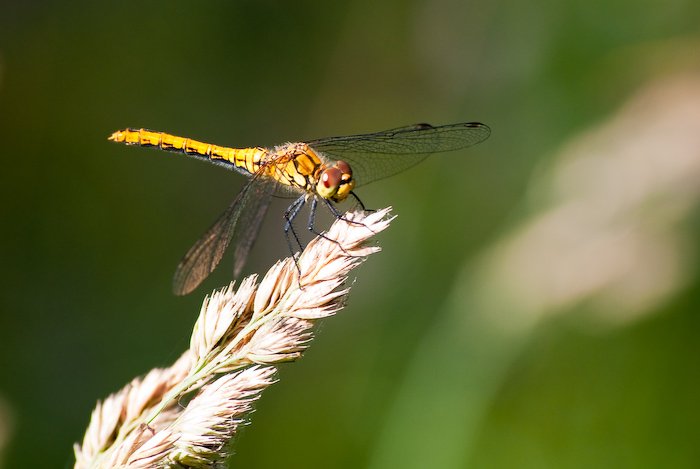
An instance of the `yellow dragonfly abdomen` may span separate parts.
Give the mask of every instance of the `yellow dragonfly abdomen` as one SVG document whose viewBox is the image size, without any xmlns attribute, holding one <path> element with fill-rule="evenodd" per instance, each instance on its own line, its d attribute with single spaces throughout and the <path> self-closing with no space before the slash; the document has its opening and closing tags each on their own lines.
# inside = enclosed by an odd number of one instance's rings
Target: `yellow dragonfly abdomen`
<svg viewBox="0 0 700 469">
<path fill-rule="evenodd" d="M 183 137 L 177 136 L 163 132 L 157 132 L 144 129 L 130 129 L 116 131 L 110 136 L 109 140 L 130 145 L 136 145 L 146 147 L 154 147 L 164 150 L 207 159 L 213 162 L 225 162 L 254 175 L 260 167 L 261 161 L 265 161 L 269 153 L 267 149 L 256 147 L 239 149 L 214 145 Z"/>
</svg>

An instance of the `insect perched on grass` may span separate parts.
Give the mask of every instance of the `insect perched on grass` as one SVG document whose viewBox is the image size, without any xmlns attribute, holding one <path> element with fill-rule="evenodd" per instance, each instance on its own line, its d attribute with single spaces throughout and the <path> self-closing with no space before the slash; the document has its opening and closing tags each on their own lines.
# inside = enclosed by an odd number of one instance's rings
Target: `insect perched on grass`
<svg viewBox="0 0 700 469">
<path fill-rule="evenodd" d="M 255 240 L 272 197 L 276 195 L 296 195 L 295 199 L 284 214 L 284 232 L 291 251 L 294 252 L 292 239 L 301 248 L 301 244 L 292 224 L 302 207 L 310 200 L 310 213 L 307 227 L 311 232 L 323 236 L 314 229 L 314 219 L 318 202 L 325 204 L 335 217 L 343 218 L 334 204 L 353 196 L 364 210 L 363 204 L 353 191 L 354 188 L 398 173 L 418 163 L 433 153 L 458 150 L 484 141 L 490 134 L 489 127 L 480 123 L 470 122 L 433 127 L 428 124 L 421 124 L 372 133 L 348 136 L 333 137 L 298 143 L 289 143 L 270 148 L 259 147 L 238 149 L 213 145 L 164 133 L 141 129 L 128 129 L 115 132 L 108 138 L 112 141 L 182 153 L 238 171 L 251 178 L 226 210 L 202 237 L 188 251 L 178 266 L 173 281 L 173 292 L 179 295 L 190 293 L 217 267 L 230 243 L 234 248 L 234 278 L 240 273 Z"/>
</svg>

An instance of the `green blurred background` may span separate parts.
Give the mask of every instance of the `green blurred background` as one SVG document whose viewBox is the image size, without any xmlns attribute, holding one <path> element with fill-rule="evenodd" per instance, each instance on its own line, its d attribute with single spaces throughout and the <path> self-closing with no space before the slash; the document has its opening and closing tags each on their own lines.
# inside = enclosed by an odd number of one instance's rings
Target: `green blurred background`
<svg viewBox="0 0 700 469">
<path fill-rule="evenodd" d="M 200 290 L 182 299 L 170 295 L 171 276 L 180 257 L 233 198 L 245 178 L 178 156 L 111 144 L 105 138 L 116 129 L 142 126 L 230 146 L 271 145 L 288 141 L 379 130 L 419 122 L 483 121 L 493 128 L 490 140 L 467 151 L 435 157 L 408 172 L 357 191 L 369 207 L 393 206 L 398 218 L 378 239 L 383 251 L 360 268 L 346 310 L 325 322 L 303 361 L 281 367 L 280 382 L 264 393 L 250 425 L 237 440 L 234 467 L 696 467 L 700 464 L 699 405 L 700 281 L 694 268 L 698 246 L 699 123 L 675 114 L 676 103 L 695 103 L 700 59 L 700 4 L 695 0 L 605 0 L 559 2 L 363 1 L 63 2 L 0 2 L 1 273 L 0 318 L 0 463 L 9 468 L 73 466 L 72 442 L 80 441 L 95 402 L 153 367 L 170 365 L 184 349 L 205 292 L 229 282 L 230 259 Z M 561 207 L 588 203 L 601 179 L 623 199 L 634 191 L 633 220 L 604 254 L 588 245 L 587 227 L 601 205 L 560 218 L 551 231 L 537 228 Z M 278 215 L 272 210 L 246 272 L 260 272 L 286 252 Z M 629 110 L 637 96 L 681 75 L 684 85 L 668 85 L 674 98 L 652 97 Z M 633 152 L 626 165 L 607 165 L 624 145 L 642 138 L 657 139 Z M 673 161 L 683 161 L 683 177 L 657 184 L 656 178 Z M 550 234 L 581 226 L 551 252 Z M 573 169 L 565 162 L 588 157 L 592 145 L 598 160 Z M 607 128 L 603 142 L 587 146 L 584 135 Z M 629 184 L 636 168 L 651 169 L 644 184 Z M 634 157 L 652 146 L 662 158 L 636 161 Z M 627 246 L 635 246 L 630 262 L 613 264 Z M 669 116 L 667 127 L 644 127 L 658 115 Z M 620 225 L 616 211 L 595 229 Z M 630 115 L 640 120 L 621 129 L 612 123 Z"/>
</svg>

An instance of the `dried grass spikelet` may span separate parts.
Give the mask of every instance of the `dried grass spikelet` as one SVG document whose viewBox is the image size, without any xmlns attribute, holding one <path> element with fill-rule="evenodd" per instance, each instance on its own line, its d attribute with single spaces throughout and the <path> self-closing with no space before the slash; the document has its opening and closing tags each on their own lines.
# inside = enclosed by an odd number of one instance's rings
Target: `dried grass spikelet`
<svg viewBox="0 0 700 469">
<path fill-rule="evenodd" d="M 246 424 L 254 402 L 263 390 L 274 383 L 275 364 L 298 359 L 311 340 L 315 321 L 333 314 L 343 307 L 343 302 L 349 290 L 345 283 L 351 270 L 379 248 L 367 245 L 367 240 L 387 227 L 391 220 L 388 208 L 372 213 L 349 213 L 344 216 L 353 222 L 336 220 L 324 238 L 319 236 L 308 244 L 296 263 L 292 257 L 277 262 L 258 283 L 255 275 L 245 278 L 235 290 L 233 283 L 206 298 L 194 327 L 189 348 L 171 368 L 153 370 L 97 404 L 82 443 L 75 445 L 76 468 L 225 467 L 225 460 L 230 452 L 230 443 L 240 426 Z"/>
</svg>

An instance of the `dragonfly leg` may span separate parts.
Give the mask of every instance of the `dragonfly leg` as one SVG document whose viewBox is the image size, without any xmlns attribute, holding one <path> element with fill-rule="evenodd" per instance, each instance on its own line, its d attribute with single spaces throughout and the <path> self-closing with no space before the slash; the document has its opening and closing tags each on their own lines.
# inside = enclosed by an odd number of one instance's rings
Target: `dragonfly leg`
<svg viewBox="0 0 700 469">
<path fill-rule="evenodd" d="M 313 234 L 337 245 L 342 252 L 346 255 L 350 257 L 359 257 L 351 254 L 345 249 L 343 247 L 338 241 L 328 237 L 325 233 L 317 231 L 315 228 L 315 219 L 318 199 L 314 197 L 311 203 L 307 229 Z M 331 207 L 335 208 L 332 203 L 324 199 Z M 337 218 L 344 219 L 340 215 L 336 209 L 336 213 L 338 213 Z"/>
<path fill-rule="evenodd" d="M 370 212 L 374 212 L 377 210 L 373 209 L 367 209 L 359 197 L 352 191 L 350 191 L 350 193 L 360 206 L 361 207 L 363 211 Z"/>
<path fill-rule="evenodd" d="M 306 193 L 292 203 L 285 212 L 284 216 L 286 221 L 284 227 L 285 238 L 296 267 L 298 275 L 299 288 L 303 289 L 301 282 L 301 269 L 298 261 L 298 257 L 295 253 L 295 248 L 293 245 L 290 235 L 290 231 L 300 251 L 303 251 L 303 246 L 293 226 L 293 222 L 306 201 Z"/>
<path fill-rule="evenodd" d="M 321 199 L 324 201 L 331 212 L 336 218 L 350 224 L 361 226 L 363 226 L 369 230 L 374 234 L 377 234 L 369 228 L 366 224 L 349 219 L 344 217 L 333 204 L 330 200 L 326 199 Z"/>
<path fill-rule="evenodd" d="M 295 200 L 287 209 L 284 214 L 285 221 L 284 228 L 285 237 L 292 255 L 296 260 L 295 252 L 297 247 L 301 250 L 303 250 L 303 246 L 293 226 L 293 222 L 294 220 L 305 203 L 305 195 L 303 195 Z M 291 237 L 290 236 L 290 231 L 297 245 L 293 246 Z"/>
<path fill-rule="evenodd" d="M 307 228 L 311 233 L 334 243 L 339 244 L 336 240 L 331 239 L 322 232 L 317 231 L 315 228 L 315 219 L 318 200 L 314 197 L 311 203 Z"/>
</svg>

